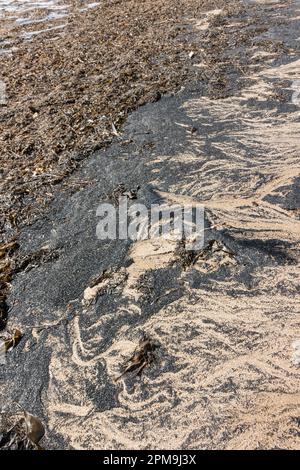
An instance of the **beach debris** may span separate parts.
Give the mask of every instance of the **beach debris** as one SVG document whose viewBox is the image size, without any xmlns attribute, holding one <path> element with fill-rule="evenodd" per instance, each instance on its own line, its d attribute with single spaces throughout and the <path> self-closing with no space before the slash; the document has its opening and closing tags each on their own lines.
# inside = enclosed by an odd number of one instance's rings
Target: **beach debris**
<svg viewBox="0 0 300 470">
<path fill-rule="evenodd" d="M 19 245 L 15 238 L 10 240 L 10 241 L 0 244 L 0 330 L 3 330 L 6 326 L 8 315 L 7 295 L 9 290 L 9 284 L 12 278 L 12 263 L 10 259 L 14 254 L 14 253 L 19 247 Z"/>
<path fill-rule="evenodd" d="M 7 298 L 9 291 L 11 282 L 14 276 L 22 271 L 26 272 L 33 268 L 41 265 L 42 264 L 56 260 L 59 256 L 59 250 L 55 249 L 51 249 L 47 246 L 42 247 L 41 249 L 22 256 L 18 250 L 20 244 L 14 239 L 6 243 L 0 245 L 0 331 L 6 327 L 8 316 L 8 311 Z"/>
<path fill-rule="evenodd" d="M 124 366 L 124 370 L 121 375 L 117 377 L 116 382 L 125 375 L 131 373 L 135 376 L 141 375 L 141 374 L 146 367 L 151 365 L 155 361 L 155 357 L 154 352 L 158 346 L 153 342 L 147 334 L 143 333 L 143 335 L 139 342 L 139 343 L 133 354 L 126 362 L 127 366 Z"/>
<path fill-rule="evenodd" d="M 1 337 L 0 338 L 0 364 L 5 364 L 5 357 L 7 352 L 15 348 L 19 343 L 23 336 L 20 330 L 19 329 L 15 329 L 12 333 L 8 332 Z"/>
<path fill-rule="evenodd" d="M 24 412 L 24 417 L 26 432 L 27 437 L 30 441 L 34 445 L 38 446 L 39 442 L 45 434 L 45 430 L 44 426 L 40 420 L 40 419 L 32 415 L 25 411 Z"/>
<path fill-rule="evenodd" d="M 2 413 L 1 417 L 0 440 L 0 450 L 42 450 L 42 448 L 39 444 L 45 433 L 45 428 L 40 419 L 24 410 L 17 402 L 16 404 L 23 415 L 20 419 L 18 412 L 13 415 L 9 413 Z"/>
<path fill-rule="evenodd" d="M 150 100 L 150 101 L 154 103 L 160 101 L 162 97 L 162 96 L 161 92 L 157 91 L 154 91 L 152 94 L 152 96 Z"/>
<path fill-rule="evenodd" d="M 7 256 L 7 255 L 12 253 L 19 248 L 19 246 L 18 242 L 14 239 L 4 244 L 0 244 L 0 259 L 2 259 Z"/>
<path fill-rule="evenodd" d="M 34 252 L 24 256 L 17 260 L 16 261 L 13 266 L 13 272 L 14 274 L 18 273 L 22 271 L 28 271 L 43 264 L 57 260 L 59 257 L 59 250 L 55 249 L 52 249 L 46 246 Z"/>
<path fill-rule="evenodd" d="M 7 332 L 9 336 L 4 339 L 3 340 L 5 345 L 6 351 L 7 352 L 11 350 L 16 347 L 19 343 L 23 336 L 23 335 L 19 329 L 15 329 L 12 333 Z"/>
<path fill-rule="evenodd" d="M 181 240 L 178 244 L 175 253 L 176 258 L 174 262 L 179 261 L 183 269 L 186 269 L 194 265 L 199 261 L 208 261 L 214 254 L 219 253 L 226 255 L 228 259 L 232 259 L 236 254 L 223 243 L 214 239 L 210 240 L 204 248 L 200 250 L 186 250 L 186 240 Z M 225 261 L 219 260 L 221 264 L 225 264 Z"/>
<path fill-rule="evenodd" d="M 186 240 L 184 239 L 179 241 L 176 248 L 174 252 L 175 258 L 175 262 L 179 262 L 184 270 L 190 267 L 195 264 L 199 255 L 198 251 L 192 250 L 187 250 L 186 245 Z"/>
<path fill-rule="evenodd" d="M 195 53 L 196 52 L 192 51 L 191 52 L 190 51 L 188 55 L 190 59 L 193 59 L 195 57 Z"/>
<path fill-rule="evenodd" d="M 291 358 L 292 362 L 295 366 L 300 366 L 300 339 L 296 340 L 292 343 L 292 354 Z"/>
<path fill-rule="evenodd" d="M 112 192 L 111 191 L 110 198 L 116 203 L 118 202 L 120 197 L 126 197 L 131 200 L 133 200 L 137 199 L 137 195 L 140 188 L 140 186 L 139 185 L 134 188 L 128 189 L 126 187 L 124 183 L 121 183 L 116 186 Z"/>
</svg>

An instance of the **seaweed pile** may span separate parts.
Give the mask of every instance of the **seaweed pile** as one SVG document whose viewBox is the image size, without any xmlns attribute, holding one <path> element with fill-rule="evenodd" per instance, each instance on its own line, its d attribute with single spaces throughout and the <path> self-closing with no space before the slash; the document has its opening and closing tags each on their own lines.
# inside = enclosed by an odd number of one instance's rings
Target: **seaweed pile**
<svg viewBox="0 0 300 470">
<path fill-rule="evenodd" d="M 177 2 L 167 1 L 118 1 L 103 1 L 100 6 L 93 10 L 71 15 L 63 34 L 53 40 L 51 31 L 29 42 L 18 42 L 18 47 L 12 54 L 0 56 L 1 79 L 6 85 L 7 103 L 0 108 L 1 154 L 1 234 L 12 235 L 23 225 L 42 212 L 55 193 L 56 185 L 79 166 L 82 159 L 111 141 L 122 124 L 128 112 L 145 103 L 158 100 L 162 93 L 179 89 L 191 71 L 190 51 L 197 49 L 197 40 L 191 29 L 191 21 L 200 9 L 211 8 L 223 2 L 186 0 Z"/>
</svg>

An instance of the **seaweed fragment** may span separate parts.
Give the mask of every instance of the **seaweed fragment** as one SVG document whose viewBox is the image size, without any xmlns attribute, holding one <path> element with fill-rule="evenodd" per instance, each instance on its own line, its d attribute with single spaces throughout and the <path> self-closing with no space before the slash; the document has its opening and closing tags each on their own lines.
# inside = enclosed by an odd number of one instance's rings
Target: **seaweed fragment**
<svg viewBox="0 0 300 470">
<path fill-rule="evenodd" d="M 185 270 L 190 267 L 196 262 L 199 255 L 199 252 L 198 252 L 194 250 L 187 250 L 186 245 L 186 240 L 184 239 L 179 241 L 176 248 L 174 253 L 175 255 L 175 262 L 179 262 L 181 265 L 181 267 Z"/>
<path fill-rule="evenodd" d="M 7 332 L 1 337 L 0 338 L 0 364 L 5 364 L 5 357 L 7 352 L 10 351 L 16 347 L 22 339 L 23 335 L 19 329 L 16 329 L 11 332 Z"/>
<path fill-rule="evenodd" d="M 45 430 L 44 426 L 40 420 L 40 419 L 32 415 L 25 411 L 24 412 L 24 418 L 26 431 L 26 435 L 30 442 L 36 446 L 38 446 L 39 442 L 45 434 Z"/>
<path fill-rule="evenodd" d="M 175 251 L 175 261 L 180 263 L 183 269 L 187 269 L 195 264 L 199 260 L 205 261 L 209 259 L 214 253 L 222 252 L 228 256 L 229 258 L 233 258 L 236 254 L 224 244 L 217 240 L 213 239 L 207 243 L 207 245 L 200 250 L 187 250 L 186 245 L 186 241 L 182 240 L 179 242 Z"/>
<path fill-rule="evenodd" d="M 0 450 L 44 450 L 39 444 L 45 433 L 45 428 L 40 419 L 24 410 L 18 403 L 16 403 L 23 415 L 20 419 L 17 412 L 14 417 L 9 418 L 6 416 L 7 425 L 3 425 L 3 415 L 1 419 L 2 423 L 0 433 Z M 12 419 L 14 423 L 9 425 L 8 422 Z"/>
<path fill-rule="evenodd" d="M 23 335 L 19 329 L 16 329 L 11 332 L 12 333 L 8 332 L 8 333 L 3 341 L 5 345 L 5 348 L 6 352 L 7 352 L 13 349 L 18 345 L 21 340 L 23 336 Z"/>
<path fill-rule="evenodd" d="M 137 195 L 140 188 L 140 186 L 138 186 L 134 188 L 127 189 L 126 185 L 123 183 L 119 183 L 113 190 L 110 194 L 109 197 L 116 205 L 119 201 L 119 197 L 126 197 L 131 200 L 133 200 L 137 199 Z"/>
<path fill-rule="evenodd" d="M 150 339 L 148 335 L 144 333 L 140 340 L 138 345 L 133 354 L 126 362 L 127 366 L 124 366 L 124 369 L 121 375 L 117 377 L 116 382 L 125 375 L 131 373 L 135 376 L 141 375 L 144 369 L 149 366 L 155 361 L 155 357 L 154 353 L 158 346 Z"/>
</svg>

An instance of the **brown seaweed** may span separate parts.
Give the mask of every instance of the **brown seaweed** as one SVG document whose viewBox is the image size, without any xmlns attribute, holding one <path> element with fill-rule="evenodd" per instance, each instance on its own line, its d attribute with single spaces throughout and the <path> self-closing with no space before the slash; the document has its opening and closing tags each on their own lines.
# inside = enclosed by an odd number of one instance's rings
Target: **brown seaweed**
<svg viewBox="0 0 300 470">
<path fill-rule="evenodd" d="M 123 376 L 131 373 L 135 376 L 141 375 L 144 369 L 149 366 L 154 362 L 155 358 L 154 352 L 157 346 L 146 334 L 144 334 L 139 342 L 139 344 L 135 350 L 133 355 L 129 358 L 127 362 L 126 361 L 127 366 L 124 366 L 124 370 L 120 376 L 116 380 L 116 381 L 123 377 Z"/>
</svg>

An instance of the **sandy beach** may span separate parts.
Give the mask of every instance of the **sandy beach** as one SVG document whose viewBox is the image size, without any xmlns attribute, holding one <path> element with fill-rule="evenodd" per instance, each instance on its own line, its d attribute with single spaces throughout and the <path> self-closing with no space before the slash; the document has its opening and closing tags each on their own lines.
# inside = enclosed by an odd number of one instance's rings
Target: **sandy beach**
<svg viewBox="0 0 300 470">
<path fill-rule="evenodd" d="M 11 19 L 7 10 L 0 30 L 6 51 L 0 54 L 0 80 L 6 84 L 6 102 L 0 105 L 1 185 L 0 305 L 1 337 L 20 330 L 22 337 L 6 354 L 0 372 L 0 447 L 8 446 L 5 434 L 20 418 L 15 403 L 39 419 L 46 430 L 40 445 L 46 449 L 238 449 L 299 449 L 300 383 L 300 307 L 299 284 L 300 236 L 300 5 L 295 1 L 161 1 L 106 0 L 90 7 L 75 1 L 63 17 L 50 16 L 45 25 Z M 126 195 L 129 204 L 203 205 L 205 212 L 205 245 L 192 253 L 174 239 L 97 240 L 97 207 L 102 203 L 115 204 L 119 195 Z M 17 427 L 10 448 L 22 447 L 25 438 Z M 55 2 L 47 7 L 47 14 L 64 11 L 63 3 Z M 45 16 L 45 10 L 34 13 L 35 20 Z M 53 28 L 66 21 L 59 34 Z"/>
</svg>

